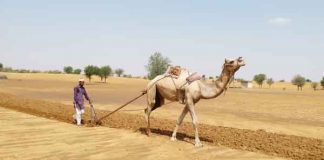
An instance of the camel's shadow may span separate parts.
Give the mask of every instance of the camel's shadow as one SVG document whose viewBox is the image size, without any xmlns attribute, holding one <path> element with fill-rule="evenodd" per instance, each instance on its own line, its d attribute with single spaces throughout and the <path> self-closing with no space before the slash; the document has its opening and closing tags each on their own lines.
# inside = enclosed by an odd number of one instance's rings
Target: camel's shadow
<svg viewBox="0 0 324 160">
<path fill-rule="evenodd" d="M 193 144 L 194 146 L 194 141 L 192 141 L 196 138 L 194 136 L 190 136 L 190 135 L 184 133 L 178 132 L 177 135 L 177 140 L 183 141 L 189 143 Z M 161 129 L 155 128 L 151 128 L 151 133 L 164 136 L 171 137 L 171 136 L 173 132 L 173 131 Z M 207 139 L 209 138 L 200 137 L 200 140 L 203 141 L 210 143 L 213 143 L 213 140 Z M 139 131 L 143 134 L 147 135 L 146 130 L 147 129 L 142 127 L 138 129 L 140 130 Z"/>
</svg>

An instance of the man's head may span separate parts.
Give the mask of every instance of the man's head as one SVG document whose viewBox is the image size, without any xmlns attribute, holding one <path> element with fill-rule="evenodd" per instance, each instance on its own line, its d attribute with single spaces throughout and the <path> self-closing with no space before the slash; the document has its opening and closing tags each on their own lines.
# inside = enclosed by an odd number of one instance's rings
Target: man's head
<svg viewBox="0 0 324 160">
<path fill-rule="evenodd" d="M 82 86 L 83 86 L 85 82 L 83 78 L 80 78 L 79 81 L 79 85 Z"/>
</svg>

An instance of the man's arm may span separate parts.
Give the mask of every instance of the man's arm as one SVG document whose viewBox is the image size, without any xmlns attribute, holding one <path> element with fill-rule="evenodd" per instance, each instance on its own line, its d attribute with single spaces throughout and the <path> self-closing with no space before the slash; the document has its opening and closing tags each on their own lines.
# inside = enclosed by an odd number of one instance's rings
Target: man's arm
<svg viewBox="0 0 324 160">
<path fill-rule="evenodd" d="M 92 104 L 91 100 L 88 95 L 86 89 L 84 89 L 84 95 L 86 99 L 87 100 L 88 100 L 90 104 Z"/>
<path fill-rule="evenodd" d="M 74 99 L 73 97 L 74 101 L 73 103 L 75 104 L 78 104 L 77 99 L 77 92 L 78 90 L 76 86 L 74 89 Z"/>
</svg>

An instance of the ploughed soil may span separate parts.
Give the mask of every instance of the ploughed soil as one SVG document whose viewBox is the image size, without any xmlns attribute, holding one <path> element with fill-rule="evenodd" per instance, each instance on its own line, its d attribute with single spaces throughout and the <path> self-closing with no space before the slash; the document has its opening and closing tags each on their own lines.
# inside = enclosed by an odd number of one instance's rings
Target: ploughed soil
<svg viewBox="0 0 324 160">
<path fill-rule="evenodd" d="M 263 130 L 257 130 L 239 129 L 227 127 L 199 124 L 199 131 L 201 140 L 208 144 L 225 146 L 230 148 L 263 153 L 271 155 L 301 160 L 309 159 L 324 160 L 324 142 L 319 139 L 288 135 L 266 132 Z M 73 123 L 72 115 L 74 114 L 73 106 L 39 100 L 23 98 L 3 93 L 0 93 L 0 106 L 22 112 L 38 116 L 69 123 Z M 140 132 L 145 133 L 146 122 L 143 115 L 130 114 L 118 112 L 102 121 L 101 125 L 106 127 L 127 129 Z M 151 126 L 153 134 L 159 135 L 170 136 L 175 125 L 175 121 L 164 119 L 159 119 L 152 117 Z M 178 139 L 181 140 L 187 141 L 192 144 L 194 141 L 193 131 L 191 123 L 186 122 L 179 128 Z M 90 112 L 88 109 L 84 117 L 86 126 L 90 126 L 89 122 Z M 109 111 L 96 110 L 97 115 L 99 118 L 109 113 Z"/>
</svg>

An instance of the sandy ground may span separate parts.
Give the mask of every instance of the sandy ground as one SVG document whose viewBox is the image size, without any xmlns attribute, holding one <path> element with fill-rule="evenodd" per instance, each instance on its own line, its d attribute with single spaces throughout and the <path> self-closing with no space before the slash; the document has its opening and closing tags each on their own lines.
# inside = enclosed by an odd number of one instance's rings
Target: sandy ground
<svg viewBox="0 0 324 160">
<path fill-rule="evenodd" d="M 275 83 L 272 89 L 268 89 L 265 84 L 266 89 L 229 89 L 225 97 L 222 95 L 216 99 L 200 101 L 196 106 L 197 115 L 200 122 L 206 124 L 256 130 L 261 129 L 271 132 L 308 137 L 324 139 L 324 90 L 314 92 L 308 85 L 304 87 L 304 92 L 297 92 L 295 87 L 289 83 Z M 70 105 L 72 104 L 72 90 L 80 76 L 60 74 L 61 75 L 49 74 L 27 74 L 5 73 L 8 76 L 9 80 L 0 81 L 0 92 L 10 93 L 16 95 L 29 98 L 44 99 L 55 102 L 58 102 Z M 143 79 L 113 78 L 108 78 L 108 83 L 100 83 L 98 78 L 94 77 L 93 82 L 86 85 L 88 91 L 94 102 L 96 108 L 104 110 L 112 110 L 132 98 L 138 95 L 141 90 L 145 87 L 148 81 Z M 153 117 L 164 118 L 176 121 L 182 110 L 183 106 L 177 103 L 173 103 L 164 106 L 153 113 Z M 123 112 L 141 115 L 143 115 L 142 109 L 146 107 L 145 98 L 142 98 L 131 105 L 126 107 Z M 187 116 L 185 121 L 191 121 L 190 116 Z M 283 87 L 287 90 L 282 90 Z"/>
<path fill-rule="evenodd" d="M 323 160 L 324 154 L 324 141 L 319 139 L 273 133 L 265 131 L 261 129 L 255 131 L 251 130 L 209 125 L 205 124 L 199 124 L 200 138 L 203 142 L 205 144 L 216 146 L 224 146 L 241 150 L 267 154 L 268 155 L 292 158 L 298 160 L 304 160 L 308 159 L 313 160 Z M 73 121 L 72 117 L 74 110 L 68 105 L 41 100 L 24 98 L 0 92 L 0 106 L 14 110 L 42 117 L 49 119 L 53 119 L 68 123 L 72 123 Z M 145 134 L 146 123 L 143 116 L 119 112 L 101 121 L 101 126 L 112 128 L 125 129 Z M 151 128 L 153 134 L 159 136 L 170 137 L 174 126 L 174 121 L 172 120 L 157 118 L 152 118 L 152 123 Z M 191 123 L 185 121 L 179 130 L 177 138 L 182 141 L 192 144 L 194 143 L 193 129 Z M 89 126 L 90 113 L 88 109 L 83 117 L 86 124 L 85 126 Z M 109 111 L 96 109 L 98 117 L 101 117 L 109 113 Z"/>
<path fill-rule="evenodd" d="M 200 123 L 200 127 L 203 137 L 207 143 L 210 139 L 213 143 L 220 143 L 220 145 L 243 150 L 266 153 L 273 155 L 278 154 L 285 157 L 290 157 L 298 159 L 305 157 L 311 158 L 314 153 L 316 159 L 324 158 L 323 147 L 323 143 L 316 139 L 324 139 L 324 90 L 314 92 L 309 86 L 306 85 L 303 92 L 297 92 L 294 86 L 287 83 L 279 83 L 273 85 L 273 89 L 229 89 L 226 96 L 221 96 L 212 100 L 202 100 L 196 105 L 196 109 Z M 52 102 L 54 104 L 34 101 L 25 101 L 19 102 L 12 108 L 24 106 L 24 102 L 28 103 L 28 110 L 21 110 L 28 112 L 35 113 L 40 116 L 66 121 L 70 121 L 72 110 L 72 90 L 79 76 L 62 74 L 58 75 L 52 74 L 27 74 L 5 73 L 10 80 L 0 80 L 0 92 L 13 94 L 20 98 L 25 98 L 40 99 Z M 115 109 L 120 105 L 139 94 L 141 90 L 145 87 L 148 81 L 143 79 L 113 78 L 109 78 L 107 83 L 102 83 L 95 77 L 92 82 L 86 85 L 88 91 L 94 102 L 95 106 L 98 110 L 107 111 Z M 155 133 L 169 136 L 177 118 L 181 112 L 183 106 L 176 103 L 171 103 L 160 108 L 153 113 Z M 110 127 L 130 129 L 136 127 L 136 122 L 143 124 L 141 118 L 137 118 L 138 116 L 142 117 L 145 106 L 145 98 L 142 98 L 126 108 L 119 113 L 130 113 L 135 116 L 125 120 L 118 118 L 109 119 L 105 124 Z M 269 157 L 260 157 L 252 155 L 250 157 L 240 156 L 229 157 L 221 152 L 217 155 L 224 159 L 261 159 Z M 193 135 L 190 123 L 182 127 L 182 132 L 188 134 L 187 137 Z M 159 141 L 164 140 L 156 146 L 169 142 L 167 137 L 162 138 L 156 135 L 153 141 Z M 50 110 L 58 106 L 62 109 L 66 108 L 63 114 L 65 116 L 59 116 L 57 111 Z M 191 122 L 190 116 L 186 116 L 185 122 Z M 208 159 L 216 153 L 212 153 L 206 157 L 201 157 Z M 194 155 L 200 151 L 195 150 L 189 155 Z M 179 142 L 191 146 L 190 142 Z M 132 119 L 137 119 L 135 124 Z M 38 109 L 44 111 L 38 113 Z M 233 154 L 238 150 L 232 150 Z M 193 156 L 188 156 L 191 158 L 198 158 Z M 159 128 L 165 129 L 162 132 Z M 281 89 L 286 87 L 286 91 Z M 2 105 L 7 103 L 2 101 Z M 161 120 L 168 123 L 162 123 Z M 122 130 L 121 132 L 130 132 Z M 14 97 L 11 101 L 15 101 Z"/>
<path fill-rule="evenodd" d="M 167 138 L 158 136 L 148 137 L 139 133 L 135 133 L 128 130 L 115 129 L 103 127 L 94 127 L 90 128 L 84 127 L 77 127 L 73 125 L 43 118 L 38 117 L 6 109 L 0 107 L 0 122 L 1 126 L 0 130 L 1 134 L 0 141 L 0 159 L 90 159 L 153 159 L 157 160 L 162 159 L 217 159 L 221 160 L 232 159 L 230 160 L 239 159 L 257 160 L 262 159 L 281 159 L 283 158 L 272 157 L 257 153 L 235 150 L 223 147 L 217 147 L 206 145 L 202 148 L 197 149 L 190 144 L 181 141 L 175 142 L 169 141 Z"/>
</svg>

